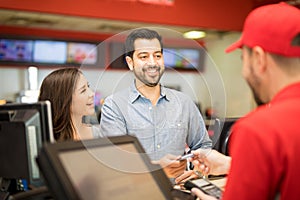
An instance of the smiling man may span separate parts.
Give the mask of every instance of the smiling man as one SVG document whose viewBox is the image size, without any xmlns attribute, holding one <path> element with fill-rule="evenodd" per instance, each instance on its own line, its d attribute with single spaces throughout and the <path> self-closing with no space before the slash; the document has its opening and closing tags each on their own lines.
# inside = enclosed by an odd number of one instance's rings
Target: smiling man
<svg viewBox="0 0 300 200">
<path fill-rule="evenodd" d="M 160 84 L 160 80 L 165 70 L 163 54 L 163 46 L 161 36 L 155 31 L 143 28 L 132 31 L 128 36 L 125 43 L 126 53 L 126 61 L 128 66 L 135 76 L 133 83 L 129 88 L 111 95 L 106 98 L 101 112 L 101 134 L 104 136 L 133 135 L 138 138 L 147 153 L 154 162 L 162 165 L 169 177 L 175 177 L 181 174 L 186 167 L 186 162 L 176 160 L 184 153 L 186 145 L 193 150 L 199 148 L 211 148 L 212 143 L 207 133 L 203 119 L 194 102 L 186 95 L 178 91 L 172 89 L 166 88 Z"/>
</svg>

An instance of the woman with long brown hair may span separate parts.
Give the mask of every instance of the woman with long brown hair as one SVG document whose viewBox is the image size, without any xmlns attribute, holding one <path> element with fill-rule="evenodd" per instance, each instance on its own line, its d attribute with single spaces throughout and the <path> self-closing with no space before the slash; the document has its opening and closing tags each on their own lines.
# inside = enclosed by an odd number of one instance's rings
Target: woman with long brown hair
<svg viewBox="0 0 300 200">
<path fill-rule="evenodd" d="M 94 127 L 88 124 L 82 122 L 84 116 L 95 114 L 94 105 L 94 92 L 90 89 L 87 81 L 83 74 L 78 68 L 71 67 L 69 68 L 64 68 L 53 71 L 47 76 L 46 76 L 41 85 L 40 90 L 39 101 L 49 100 L 51 103 L 54 136 L 57 141 L 88 139 L 99 137 L 98 133 Z"/>
</svg>

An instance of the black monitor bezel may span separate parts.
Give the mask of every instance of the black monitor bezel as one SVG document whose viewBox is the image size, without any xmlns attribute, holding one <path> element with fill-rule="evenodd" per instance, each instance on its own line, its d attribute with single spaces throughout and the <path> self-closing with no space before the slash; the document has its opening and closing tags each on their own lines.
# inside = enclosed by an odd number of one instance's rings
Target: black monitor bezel
<svg viewBox="0 0 300 200">
<path fill-rule="evenodd" d="M 125 135 L 127 136 L 120 136 L 105 138 L 93 139 L 82 141 L 70 141 L 58 143 L 50 144 L 45 144 L 41 150 L 39 155 L 37 158 L 37 162 L 40 169 L 51 192 L 56 199 L 73 199 L 75 200 L 80 198 L 70 179 L 67 174 L 59 157 L 59 153 L 69 151 L 80 150 L 88 148 L 92 148 L 102 146 L 127 144 L 132 143 L 136 148 L 139 153 L 146 155 L 144 150 L 139 142 L 136 137 Z M 164 195 L 166 199 L 171 199 L 172 184 L 160 166 L 152 164 L 149 157 L 145 156 L 141 156 L 144 162 L 149 169 L 149 171 L 161 190 Z"/>
<path fill-rule="evenodd" d="M 6 113 L 4 112 L 27 111 L 34 111 L 35 113 L 39 113 L 40 130 L 40 134 L 37 138 L 37 152 L 42 147 L 43 143 L 54 142 L 53 128 L 52 125 L 51 107 L 51 103 L 48 101 L 39 101 L 41 102 L 29 103 L 11 103 L 0 105 L 0 112 Z M 27 157 L 22 159 L 15 156 L 14 158 L 16 165 L 20 165 L 24 164 L 26 169 L 23 173 L 16 172 L 14 176 L 20 176 L 19 179 L 26 179 L 29 188 L 34 187 L 38 187 L 45 184 L 42 176 L 39 176 L 39 178 L 33 178 L 30 165 L 31 159 L 28 155 L 29 149 L 28 150 L 29 141 L 27 141 L 27 135 L 22 135 L 18 141 L 23 142 L 25 149 L 27 152 Z M 3 123 L 8 124 L 13 122 L 12 126 L 16 126 L 15 121 L 11 122 L 9 118 L 7 119 L 3 119 Z M 10 177 L 10 175 L 4 179 L 13 180 L 17 177 Z M 13 144 L 8 144 L 4 148 L 9 148 Z M 10 169 L 15 169 L 12 165 Z M 28 189 L 25 185 L 23 189 Z M 19 125 L 23 124 L 20 121 Z"/>
<path fill-rule="evenodd" d="M 40 102 L 30 103 L 11 103 L 5 104 L 0 106 L 0 111 L 15 110 L 16 110 L 37 109 L 40 114 L 40 118 L 42 125 L 41 124 L 42 132 L 42 141 L 43 143 L 48 142 L 55 142 L 54 138 L 52 120 L 51 104 L 50 101 L 38 101 Z"/>
</svg>

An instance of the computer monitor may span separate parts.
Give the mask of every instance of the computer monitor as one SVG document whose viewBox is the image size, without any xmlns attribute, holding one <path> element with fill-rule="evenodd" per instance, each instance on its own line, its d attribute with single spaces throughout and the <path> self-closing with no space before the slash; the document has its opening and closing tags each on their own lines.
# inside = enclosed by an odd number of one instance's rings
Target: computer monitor
<svg viewBox="0 0 300 200">
<path fill-rule="evenodd" d="M 172 184 L 160 167 L 156 165 L 152 165 L 150 160 L 139 142 L 135 137 L 129 136 L 116 136 L 118 137 L 103 138 L 81 141 L 73 141 L 50 144 L 45 144 L 40 153 L 37 159 L 38 164 L 45 179 L 48 187 L 55 199 L 105 199 L 107 200 L 112 199 L 116 200 L 121 199 L 173 199 L 174 193 L 172 189 Z M 191 195 L 186 196 L 191 197 Z"/>
<path fill-rule="evenodd" d="M 213 148 L 214 149 L 226 155 L 229 155 L 228 148 L 229 140 L 231 132 L 231 128 L 234 123 L 240 118 L 238 117 L 228 117 L 223 119 L 215 118 L 211 120 L 210 120 L 206 123 L 206 127 L 210 138 L 212 140 Z"/>
<path fill-rule="evenodd" d="M 24 180 L 23 184 L 31 185 L 37 187 L 44 185 L 42 178 L 35 160 L 39 150 L 42 146 L 43 143 L 50 142 L 54 142 L 52 127 L 51 108 L 50 101 L 40 102 L 29 104 L 21 103 L 0 105 L 0 177 L 7 180 Z M 25 185 L 24 187 L 25 191 L 27 189 Z"/>
<path fill-rule="evenodd" d="M 231 118 L 225 118 L 225 119 L 221 121 L 221 125 L 222 129 L 220 134 L 219 145 L 219 152 L 220 152 L 226 155 L 230 155 L 229 154 L 228 148 L 230 140 L 231 129 L 233 125 L 239 118 L 237 117 L 233 117 Z"/>
</svg>

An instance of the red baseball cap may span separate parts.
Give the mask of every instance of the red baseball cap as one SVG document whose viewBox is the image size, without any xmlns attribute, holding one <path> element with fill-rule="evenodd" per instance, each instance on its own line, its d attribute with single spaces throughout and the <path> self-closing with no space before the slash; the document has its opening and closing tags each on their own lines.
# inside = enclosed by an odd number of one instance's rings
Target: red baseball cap
<svg viewBox="0 0 300 200">
<path fill-rule="evenodd" d="M 227 53 L 232 51 L 245 45 L 251 48 L 255 46 L 259 46 L 268 52 L 285 56 L 290 57 L 300 57 L 300 46 L 291 45 L 293 40 L 300 32 L 300 9 L 283 2 L 279 3 L 259 7 L 253 10 L 247 17 L 245 21 L 242 34 L 240 39 L 236 42 L 231 45 L 225 50 Z"/>
</svg>

